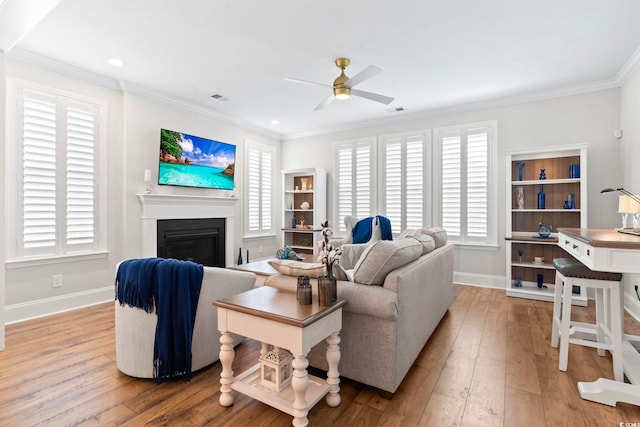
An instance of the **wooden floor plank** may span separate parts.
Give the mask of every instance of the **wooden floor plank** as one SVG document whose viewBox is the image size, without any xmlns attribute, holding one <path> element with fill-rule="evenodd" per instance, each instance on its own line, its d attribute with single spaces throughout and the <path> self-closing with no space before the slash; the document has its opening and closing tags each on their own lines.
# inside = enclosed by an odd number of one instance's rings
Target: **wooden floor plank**
<svg viewBox="0 0 640 427">
<path fill-rule="evenodd" d="M 462 425 L 462 418 L 465 405 L 465 400 L 453 398 L 448 396 L 441 395 L 437 393 L 433 393 L 430 397 L 427 407 L 417 425 L 421 427 L 445 427 Z"/>
<path fill-rule="evenodd" d="M 462 425 L 473 426 L 502 426 L 504 419 L 505 373 L 505 361 L 479 357 L 476 361 L 470 388 L 469 397 L 464 412 Z"/>
<path fill-rule="evenodd" d="M 351 427 L 363 425 L 393 427 L 471 425 L 534 426 L 596 426 L 640 422 L 640 407 L 626 404 L 610 407 L 581 399 L 575 383 L 612 375 L 611 356 L 599 357 L 594 349 L 572 345 L 569 354 L 569 368 L 566 373 L 558 370 L 558 350 L 550 347 L 552 304 L 544 302 L 506 297 L 503 290 L 463 286 L 455 286 L 456 300 L 435 331 L 397 391 L 390 399 L 371 387 L 343 378 L 341 384 L 341 405 L 332 409 L 322 400 L 309 412 L 310 425 L 333 425 Z M 230 408 L 218 405 L 220 364 L 216 363 L 195 373 L 191 382 L 176 381 L 157 385 L 151 380 L 133 378 L 120 373 L 115 365 L 114 316 L 113 302 L 6 326 L 6 351 L 0 352 L 0 425 L 104 426 L 177 425 L 189 427 L 210 425 L 221 426 L 247 425 L 271 427 L 290 426 L 291 417 L 255 400 L 235 393 L 235 402 Z M 237 373 L 254 364 L 260 349 L 260 343 L 249 340 L 236 347 L 233 369 Z M 588 307 L 573 307 L 575 320 L 594 321 L 594 308 L 591 300 Z M 625 319 L 625 332 L 640 335 L 640 324 L 628 315 Z"/>
<path fill-rule="evenodd" d="M 504 426 L 517 427 L 542 426 L 547 425 L 545 419 L 544 408 L 540 393 L 533 393 L 517 388 L 507 387 L 505 391 L 505 409 Z"/>
</svg>

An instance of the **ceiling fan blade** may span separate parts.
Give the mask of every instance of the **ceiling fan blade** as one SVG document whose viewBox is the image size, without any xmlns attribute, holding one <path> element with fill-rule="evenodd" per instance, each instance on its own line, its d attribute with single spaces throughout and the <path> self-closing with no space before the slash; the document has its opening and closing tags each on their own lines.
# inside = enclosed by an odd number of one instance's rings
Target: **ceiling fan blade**
<svg viewBox="0 0 640 427">
<path fill-rule="evenodd" d="M 287 81 L 312 85 L 326 87 L 333 88 L 333 86 L 321 83 L 292 78 L 285 77 L 284 80 Z"/>
<path fill-rule="evenodd" d="M 348 80 L 345 84 L 351 88 L 376 75 L 382 72 L 382 69 L 374 65 L 371 65 L 366 68 L 358 73 Z"/>
<path fill-rule="evenodd" d="M 323 109 L 331 103 L 335 98 L 333 95 L 330 95 L 322 101 L 319 105 L 315 107 L 315 110 L 321 110 Z"/>
<path fill-rule="evenodd" d="M 357 96 L 361 97 L 387 105 L 393 102 L 394 98 L 370 92 L 360 90 L 356 89 L 351 89 L 351 94 Z"/>
</svg>

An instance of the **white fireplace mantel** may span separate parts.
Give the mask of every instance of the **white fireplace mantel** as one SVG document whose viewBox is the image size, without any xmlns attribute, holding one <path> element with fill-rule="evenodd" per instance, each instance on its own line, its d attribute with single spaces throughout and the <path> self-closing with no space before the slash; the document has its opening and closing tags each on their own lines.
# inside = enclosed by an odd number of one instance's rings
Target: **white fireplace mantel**
<svg viewBox="0 0 640 427">
<path fill-rule="evenodd" d="M 233 224 L 235 205 L 239 199 L 235 197 L 224 197 L 154 194 L 142 194 L 136 194 L 142 206 L 142 247 L 143 257 L 157 257 L 157 220 L 170 219 L 226 218 L 225 228 L 225 264 L 230 266 L 233 262 L 234 242 L 234 224 Z"/>
</svg>

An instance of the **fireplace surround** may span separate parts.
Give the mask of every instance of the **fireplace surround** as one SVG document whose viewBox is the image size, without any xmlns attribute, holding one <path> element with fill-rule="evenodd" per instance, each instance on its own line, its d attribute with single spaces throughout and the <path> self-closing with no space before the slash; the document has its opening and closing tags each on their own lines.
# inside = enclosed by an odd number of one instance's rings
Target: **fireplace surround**
<svg viewBox="0 0 640 427">
<path fill-rule="evenodd" d="M 195 219 L 212 218 L 223 219 L 225 223 L 224 256 L 224 266 L 233 265 L 234 231 L 234 215 L 235 205 L 238 199 L 234 197 L 196 196 L 157 194 L 136 194 L 142 207 L 142 257 L 154 257 L 158 256 L 157 250 L 158 240 L 157 224 L 159 220 L 182 219 Z"/>
</svg>

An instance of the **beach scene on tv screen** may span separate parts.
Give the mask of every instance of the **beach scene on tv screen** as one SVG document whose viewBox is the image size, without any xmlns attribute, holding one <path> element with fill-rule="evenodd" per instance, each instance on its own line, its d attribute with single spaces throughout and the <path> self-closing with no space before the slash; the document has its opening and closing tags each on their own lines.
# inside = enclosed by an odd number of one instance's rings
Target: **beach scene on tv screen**
<svg viewBox="0 0 640 427">
<path fill-rule="evenodd" d="M 158 184 L 223 189 L 233 190 L 234 186 L 235 158 L 235 146 L 230 144 L 174 131 L 162 129 L 161 134 L 159 173 Z"/>
</svg>

